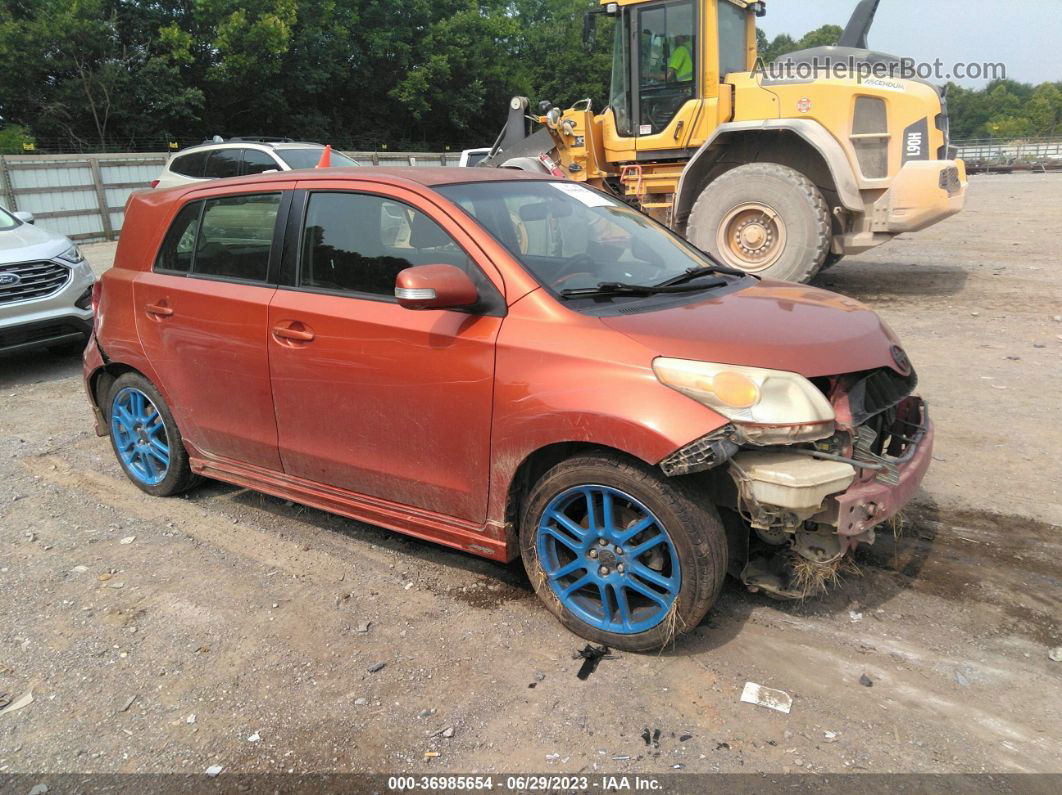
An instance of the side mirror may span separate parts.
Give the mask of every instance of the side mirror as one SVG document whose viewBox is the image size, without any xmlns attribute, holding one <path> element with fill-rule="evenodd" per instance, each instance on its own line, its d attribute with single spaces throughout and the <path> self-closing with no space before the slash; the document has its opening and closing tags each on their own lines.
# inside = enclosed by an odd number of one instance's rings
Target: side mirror
<svg viewBox="0 0 1062 795">
<path fill-rule="evenodd" d="M 411 310 L 444 309 L 466 307 L 476 304 L 479 299 L 478 292 L 473 282 L 467 273 L 455 266 L 447 264 L 436 264 L 411 267 L 403 270 L 396 277 L 395 295 L 400 306 Z"/>
<path fill-rule="evenodd" d="M 32 213 L 23 211 L 17 211 L 13 213 L 14 216 L 25 223 L 30 224 L 34 224 L 34 216 Z"/>
</svg>

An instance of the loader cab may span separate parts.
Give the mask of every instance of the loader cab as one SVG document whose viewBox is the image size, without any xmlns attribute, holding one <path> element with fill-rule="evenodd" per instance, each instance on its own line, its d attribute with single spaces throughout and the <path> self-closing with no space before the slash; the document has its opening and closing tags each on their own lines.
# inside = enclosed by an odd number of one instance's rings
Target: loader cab
<svg viewBox="0 0 1062 795">
<path fill-rule="evenodd" d="M 720 83 L 726 74 L 751 70 L 755 56 L 755 14 L 759 4 L 730 0 L 656 0 L 645 2 L 631 1 L 607 4 L 606 11 L 616 19 L 610 98 L 611 119 L 606 121 L 605 138 L 606 150 L 636 150 L 639 159 L 665 158 L 670 151 L 682 157 L 688 147 L 699 145 L 717 124 L 729 116 L 729 92 L 722 92 L 724 118 L 719 118 Z"/>
</svg>

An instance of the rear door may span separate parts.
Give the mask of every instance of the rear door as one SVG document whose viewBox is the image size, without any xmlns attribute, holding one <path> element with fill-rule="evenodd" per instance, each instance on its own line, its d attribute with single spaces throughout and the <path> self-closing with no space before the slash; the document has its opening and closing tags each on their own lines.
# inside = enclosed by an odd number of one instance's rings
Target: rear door
<svg viewBox="0 0 1062 795">
<path fill-rule="evenodd" d="M 139 275 L 133 285 L 137 325 L 142 344 L 170 399 L 176 419 L 191 446 L 201 454 L 276 470 L 281 468 L 270 384 L 266 343 L 268 304 L 276 290 L 281 235 L 290 197 L 289 183 L 244 186 L 239 193 L 221 190 L 205 191 L 183 205 L 173 220 L 152 269 Z"/>
<path fill-rule="evenodd" d="M 285 267 L 291 266 L 290 284 L 277 291 L 269 310 L 269 355 L 282 461 L 288 474 L 384 500 L 479 523 L 486 515 L 496 337 L 504 315 L 499 276 L 487 277 L 483 268 L 494 270 L 468 234 L 441 210 L 418 195 L 397 187 L 344 181 L 331 187 L 316 181 L 294 199 Z M 449 263 L 469 271 L 486 303 L 480 311 L 410 311 L 399 306 L 394 298 L 395 276 L 406 266 Z"/>
</svg>

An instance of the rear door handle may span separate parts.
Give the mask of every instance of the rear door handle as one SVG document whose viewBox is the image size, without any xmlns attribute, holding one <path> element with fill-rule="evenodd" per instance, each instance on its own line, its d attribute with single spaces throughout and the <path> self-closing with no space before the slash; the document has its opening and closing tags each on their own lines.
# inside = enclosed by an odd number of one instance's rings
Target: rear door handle
<svg viewBox="0 0 1062 795">
<path fill-rule="evenodd" d="M 284 340 L 288 340 L 296 342 L 310 342 L 315 339 L 315 335 L 312 330 L 297 322 L 291 325 L 278 325 L 273 327 L 272 331 L 275 337 Z"/>
<path fill-rule="evenodd" d="M 174 310 L 166 306 L 157 304 L 149 304 L 145 307 L 147 314 L 160 317 L 169 317 L 174 314 Z"/>
</svg>

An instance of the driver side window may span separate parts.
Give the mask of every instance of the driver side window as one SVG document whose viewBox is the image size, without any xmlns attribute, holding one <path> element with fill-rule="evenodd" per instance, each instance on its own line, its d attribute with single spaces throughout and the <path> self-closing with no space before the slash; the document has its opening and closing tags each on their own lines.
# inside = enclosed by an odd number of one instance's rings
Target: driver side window
<svg viewBox="0 0 1062 795">
<path fill-rule="evenodd" d="M 658 134 L 668 125 L 685 102 L 694 97 L 696 92 L 698 41 L 696 33 L 694 4 L 690 2 L 677 2 L 646 9 L 640 12 L 638 37 L 639 113 L 638 135 Z"/>
</svg>

